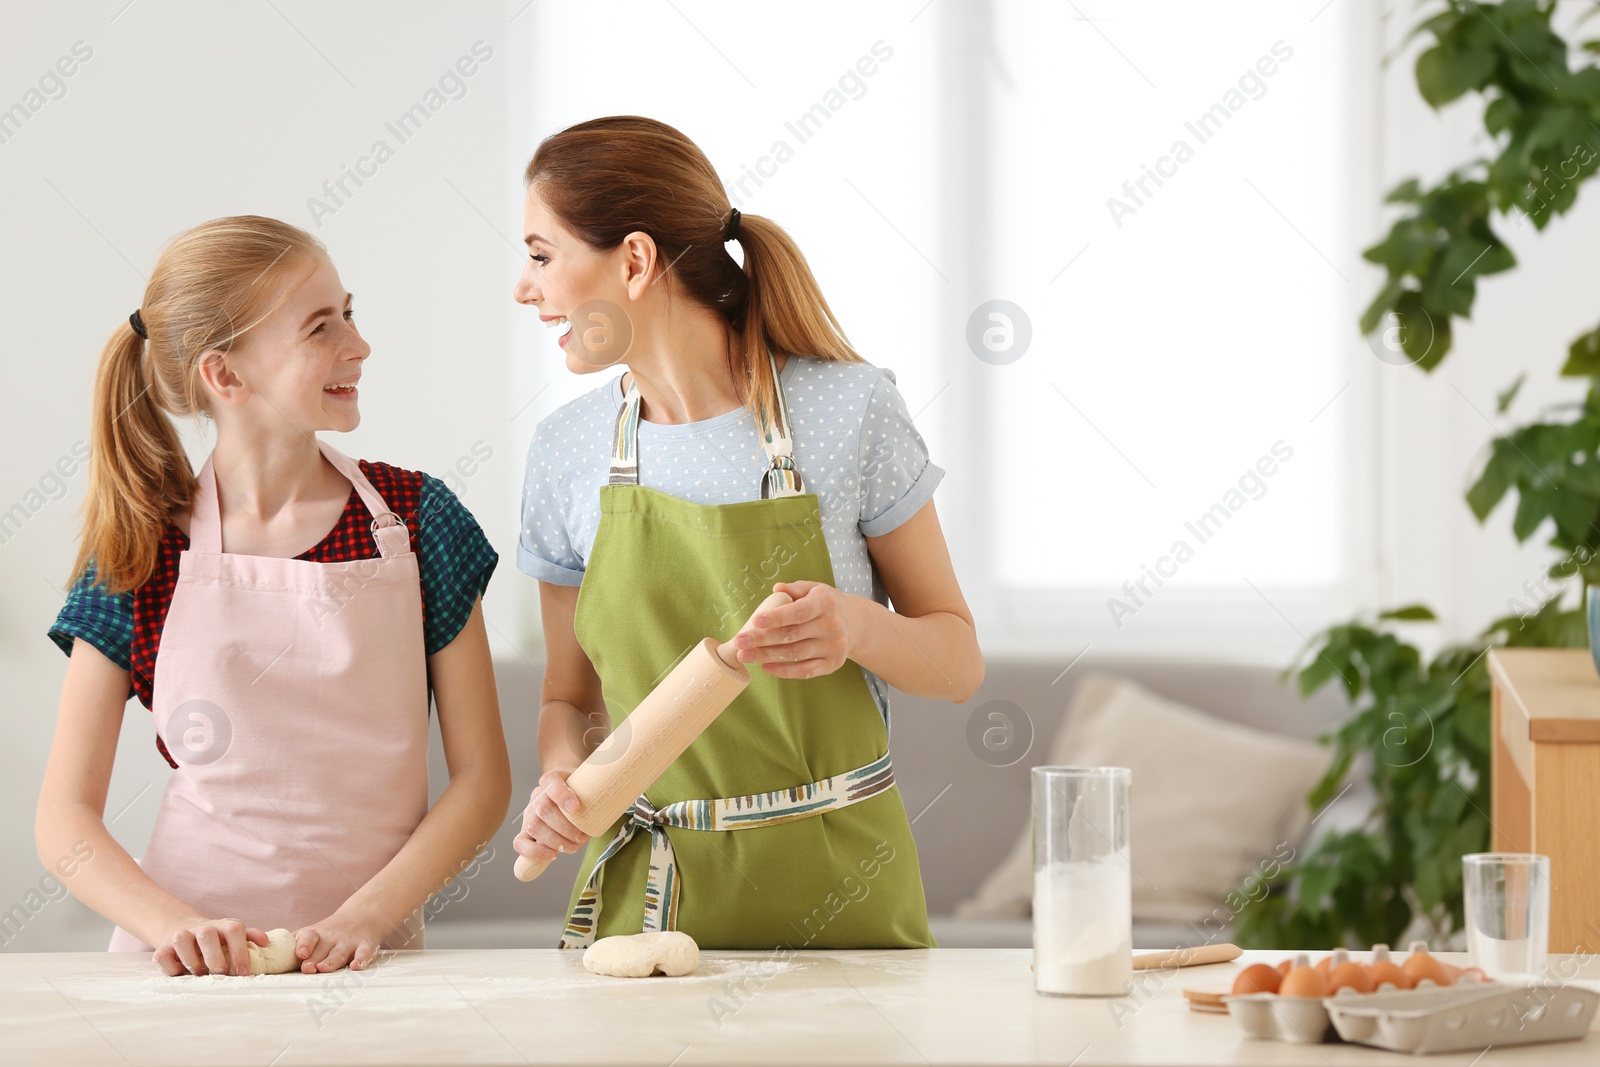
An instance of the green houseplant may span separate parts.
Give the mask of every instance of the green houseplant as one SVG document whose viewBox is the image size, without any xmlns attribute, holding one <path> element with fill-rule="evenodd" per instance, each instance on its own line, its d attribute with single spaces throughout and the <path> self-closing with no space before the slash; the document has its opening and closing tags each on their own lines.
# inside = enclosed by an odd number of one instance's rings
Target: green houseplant
<svg viewBox="0 0 1600 1067">
<path fill-rule="evenodd" d="M 1559 583 L 1578 575 L 1578 604 L 1567 606 L 1561 586 L 1507 602 L 1510 613 L 1493 621 L 1472 641 L 1450 646 L 1427 659 L 1403 637 L 1406 626 L 1434 621 L 1431 609 L 1415 604 L 1327 628 L 1285 672 L 1306 695 L 1328 684 L 1342 685 L 1355 710 L 1349 721 L 1322 739 L 1334 749 L 1331 768 L 1307 799 L 1314 811 L 1336 798 L 1353 772 L 1367 775 L 1377 798 L 1365 821 L 1355 829 L 1327 832 L 1262 883 L 1242 885 L 1234 937 L 1242 946 L 1300 947 L 1397 943 L 1412 929 L 1441 941 L 1462 927 L 1461 855 L 1494 847 L 1489 822 L 1489 681 L 1484 653 L 1493 646 L 1581 647 L 1588 643 L 1581 589 L 1600 580 L 1600 327 L 1572 341 L 1561 375 L 1589 379 L 1583 400 L 1550 408 L 1538 420 L 1495 438 L 1465 500 L 1480 524 L 1509 493 L 1517 497 L 1511 530 L 1520 543 L 1551 522 L 1549 546 L 1559 554 L 1546 576 Z M 1386 270 L 1386 280 L 1360 320 L 1362 334 L 1372 336 L 1388 323 L 1403 361 L 1430 373 L 1451 352 L 1453 319 L 1470 316 L 1478 278 L 1511 269 L 1517 261 L 1493 228 L 1496 217 L 1541 230 L 1575 203 L 1579 189 L 1600 167 L 1600 68 L 1580 60 L 1600 50 L 1600 42 L 1586 42 L 1575 52 L 1553 28 L 1554 2 L 1448 0 L 1411 31 L 1430 40 L 1414 66 L 1418 91 L 1435 110 L 1472 93 L 1480 97 L 1489 153 L 1461 165 L 1430 188 L 1408 179 L 1388 194 L 1399 213 L 1386 236 L 1363 255 Z M 1499 396 L 1499 413 L 1508 411 L 1524 378 L 1519 377 Z"/>
</svg>

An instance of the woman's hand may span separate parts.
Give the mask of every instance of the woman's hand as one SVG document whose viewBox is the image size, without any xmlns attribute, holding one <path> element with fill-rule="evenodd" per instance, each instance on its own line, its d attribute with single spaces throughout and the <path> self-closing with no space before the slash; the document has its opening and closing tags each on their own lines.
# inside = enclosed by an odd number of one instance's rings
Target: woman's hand
<svg viewBox="0 0 1600 1067">
<path fill-rule="evenodd" d="M 206 919 L 195 917 L 184 922 L 171 936 L 169 942 L 156 950 L 152 959 L 167 976 L 194 975 L 228 975 L 243 976 L 249 974 L 248 941 L 264 947 L 268 941 L 266 931 L 247 927 L 237 919 Z"/>
<path fill-rule="evenodd" d="M 772 590 L 787 592 L 793 599 L 791 603 L 759 613 L 751 622 L 751 626 L 736 637 L 735 643 L 741 662 L 761 664 L 768 673 L 778 677 L 803 679 L 829 674 L 838 669 L 852 656 L 856 643 L 848 606 L 850 597 L 833 586 L 813 581 L 776 582 Z"/>
<path fill-rule="evenodd" d="M 301 961 L 301 973 L 324 973 L 348 966 L 352 970 L 364 969 L 372 963 L 392 928 L 372 913 L 349 908 L 348 903 L 326 919 L 295 931 L 296 955 Z"/>
<path fill-rule="evenodd" d="M 543 773 L 523 815 L 522 831 L 513 840 L 513 849 L 522 856 L 547 862 L 562 853 L 578 851 L 592 836 L 579 829 L 566 815 L 577 811 L 582 803 L 566 784 L 569 771 L 552 769 Z"/>
</svg>

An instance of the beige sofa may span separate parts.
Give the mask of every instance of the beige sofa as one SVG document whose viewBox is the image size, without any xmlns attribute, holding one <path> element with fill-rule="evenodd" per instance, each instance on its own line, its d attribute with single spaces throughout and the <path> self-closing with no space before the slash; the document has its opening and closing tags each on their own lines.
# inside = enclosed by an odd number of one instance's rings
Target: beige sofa
<svg viewBox="0 0 1600 1067">
<path fill-rule="evenodd" d="M 1278 683 L 1278 667 L 1166 660 L 1082 660 L 1062 675 L 1063 663 L 990 659 L 984 684 L 974 699 L 959 705 L 893 693 L 889 736 L 897 778 L 916 838 L 932 928 L 941 947 L 1028 947 L 1031 921 L 958 919 L 951 914 L 1008 852 L 1029 817 L 1029 770 L 1045 760 L 1078 680 L 1092 670 L 1122 675 L 1161 695 L 1223 719 L 1310 741 L 1349 713 L 1341 691 L 1328 688 L 1302 703 L 1291 687 Z M 537 776 L 536 735 L 539 677 L 533 664 L 518 658 L 495 663 L 503 715 L 513 760 L 514 807 L 493 846 L 493 856 L 429 906 L 429 947 L 550 947 L 556 943 L 577 867 L 576 857 L 564 858 L 533 884 L 518 883 L 510 872 L 515 858 L 509 844 Z M 1010 766 L 996 766 L 1002 757 L 980 758 L 971 740 L 974 715 L 997 699 L 1022 711 L 1005 760 L 1023 752 Z M 1135 947 L 1152 948 L 1194 943 L 1208 935 L 1191 925 L 1143 921 L 1135 916 Z M 1314 825 L 1317 833 L 1358 821 L 1371 799 L 1357 786 Z M 433 773 L 436 795 L 446 775 L 435 729 Z M 1023 748 L 1030 724 L 1033 740 Z"/>
</svg>

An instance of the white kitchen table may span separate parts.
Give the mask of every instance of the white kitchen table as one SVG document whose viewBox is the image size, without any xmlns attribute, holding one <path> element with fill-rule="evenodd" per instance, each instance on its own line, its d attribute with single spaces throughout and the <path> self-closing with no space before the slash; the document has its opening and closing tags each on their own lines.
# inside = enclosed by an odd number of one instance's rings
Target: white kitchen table
<svg viewBox="0 0 1600 1067">
<path fill-rule="evenodd" d="M 1182 988 L 1226 989 L 1242 964 L 1283 959 L 1283 952 L 1248 953 L 1240 962 L 1145 974 L 1137 996 L 1106 999 L 1051 998 L 1033 992 L 1030 949 L 980 949 L 771 952 L 702 951 L 699 971 L 681 978 L 617 979 L 586 973 L 578 951 L 506 949 L 395 953 L 370 970 L 319 975 L 166 978 L 145 956 L 101 953 L 0 954 L 0 1064 L 57 1065 L 231 1064 L 248 1067 L 318 1064 L 643 1064 L 652 1067 L 706 1063 L 1162 1064 L 1465 1065 L 1478 1054 L 1418 1058 L 1349 1044 L 1293 1045 L 1243 1040 L 1230 1017 L 1191 1013 L 1181 995 Z M 1600 1038 L 1489 1051 L 1482 1064 L 1600 1064 Z M 1600 978 L 1600 959 L 1571 960 L 1585 985 Z"/>
</svg>

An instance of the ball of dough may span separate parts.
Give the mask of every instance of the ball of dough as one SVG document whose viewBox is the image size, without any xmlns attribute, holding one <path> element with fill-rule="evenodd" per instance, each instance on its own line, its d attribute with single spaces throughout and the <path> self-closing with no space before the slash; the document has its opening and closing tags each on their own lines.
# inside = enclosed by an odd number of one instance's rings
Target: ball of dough
<svg viewBox="0 0 1600 1067">
<path fill-rule="evenodd" d="M 658 971 L 669 977 L 687 975 L 696 969 L 698 962 L 698 946 L 691 936 L 679 931 L 664 931 L 624 935 L 617 935 L 600 938 L 584 951 L 583 967 L 596 974 L 621 977 L 650 977 Z"/>
<path fill-rule="evenodd" d="M 247 942 L 251 975 L 288 973 L 299 970 L 302 961 L 295 954 L 296 944 L 293 932 L 281 928 L 268 931 L 268 944 L 264 947 L 251 942 Z"/>
</svg>

